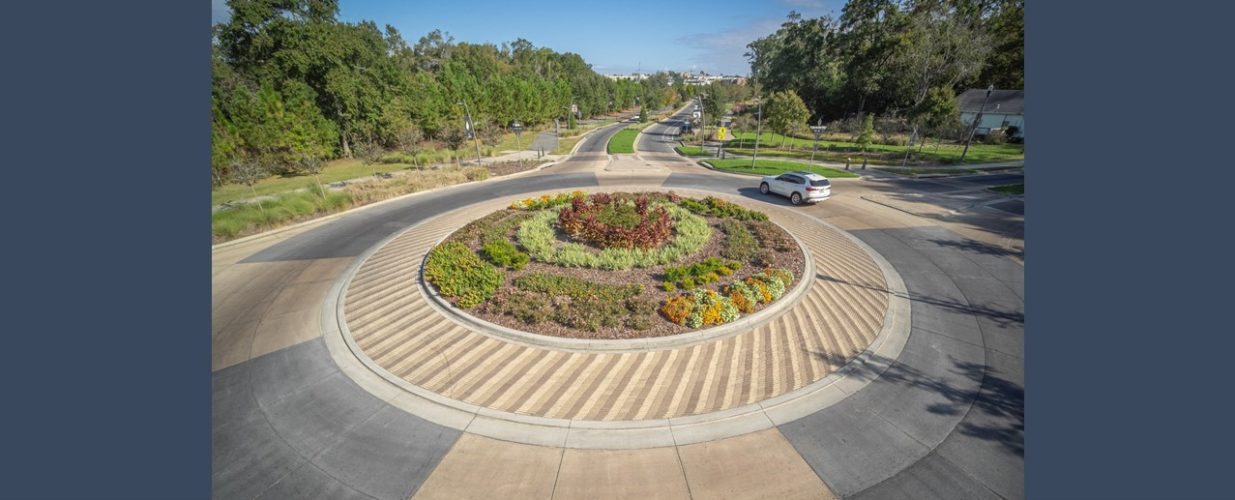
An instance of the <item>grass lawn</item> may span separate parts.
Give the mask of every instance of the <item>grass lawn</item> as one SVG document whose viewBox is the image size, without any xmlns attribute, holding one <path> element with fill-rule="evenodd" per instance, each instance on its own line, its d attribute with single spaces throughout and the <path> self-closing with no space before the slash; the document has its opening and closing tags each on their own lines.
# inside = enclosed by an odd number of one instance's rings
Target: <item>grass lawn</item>
<svg viewBox="0 0 1235 500">
<path fill-rule="evenodd" d="M 359 159 L 342 159 L 329 162 L 318 176 L 321 182 L 325 184 L 372 175 L 381 172 L 390 172 L 406 169 L 412 165 L 399 163 L 391 164 L 365 164 Z M 274 176 L 259 181 L 253 187 L 259 196 L 273 195 L 298 189 L 314 186 L 315 182 L 312 176 L 298 176 L 286 177 Z M 242 184 L 227 184 L 216 188 L 211 193 L 212 205 L 251 198 L 253 194 L 249 187 Z"/>
<path fill-rule="evenodd" d="M 727 159 L 721 160 L 707 160 L 706 162 L 718 170 L 740 173 L 750 173 L 764 175 L 774 175 L 790 171 L 808 171 L 832 178 L 850 178 L 859 177 L 856 173 L 828 168 L 809 164 L 779 160 L 756 160 L 755 168 L 751 169 L 751 159 Z"/>
<path fill-rule="evenodd" d="M 997 145 L 974 143 L 970 147 L 964 163 L 986 163 L 1024 160 L 1024 146 L 1017 144 L 1007 144 Z M 765 148 L 769 151 L 786 152 L 784 156 L 809 157 L 814 143 L 813 139 L 783 136 L 775 133 L 765 132 L 760 136 L 760 154 L 765 154 Z M 963 144 L 935 144 L 929 141 L 920 152 L 915 146 L 915 154 L 918 159 L 941 163 L 957 163 L 964 148 Z M 819 140 L 819 152 L 815 159 L 844 160 L 846 153 L 856 153 L 861 151 L 861 147 L 856 143 L 838 140 Z M 883 155 L 887 161 L 899 158 L 898 154 L 903 156 L 907 146 L 869 144 L 866 152 Z M 753 148 L 756 133 L 744 131 L 734 135 L 734 139 L 727 144 L 731 146 L 743 146 L 733 152 L 741 152 Z"/>
<path fill-rule="evenodd" d="M 674 148 L 678 153 L 685 156 L 698 157 L 711 156 L 711 153 L 704 153 L 700 147 L 696 146 L 678 146 Z"/>
<path fill-rule="evenodd" d="M 1008 185 L 992 187 L 987 189 L 992 191 L 1006 194 L 1019 195 L 1024 195 L 1024 184 L 1015 184 L 1013 185 Z"/>
<path fill-rule="evenodd" d="M 607 147 L 608 154 L 630 154 L 634 153 L 634 142 L 641 128 L 635 128 L 628 127 L 623 129 L 614 135 L 609 141 Z"/>
<path fill-rule="evenodd" d="M 925 168 L 903 167 L 880 167 L 879 170 L 897 174 L 910 176 L 928 174 L 936 174 L 955 175 L 977 173 L 983 172 L 977 169 L 957 168 Z"/>
</svg>

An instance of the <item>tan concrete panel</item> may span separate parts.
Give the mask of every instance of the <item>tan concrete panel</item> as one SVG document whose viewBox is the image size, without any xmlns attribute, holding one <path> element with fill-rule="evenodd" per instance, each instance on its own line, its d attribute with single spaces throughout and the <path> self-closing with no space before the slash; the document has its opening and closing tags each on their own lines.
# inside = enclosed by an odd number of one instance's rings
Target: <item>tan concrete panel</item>
<svg viewBox="0 0 1235 500">
<path fill-rule="evenodd" d="M 567 449 L 563 457 L 554 494 L 554 500 L 652 499 L 690 499 L 691 495 L 674 447 L 637 450 L 591 450 Z"/>
<path fill-rule="evenodd" d="M 774 499 L 778 500 L 801 499 L 835 499 L 834 495 L 777 429 L 773 428 L 727 439 L 677 447 L 693 497 L 703 499 Z"/>
<path fill-rule="evenodd" d="M 450 499 L 549 499 L 552 495 L 554 482 L 562 456 L 561 449 L 506 442 L 464 433 L 442 460 L 414 496 L 415 500 Z"/>
</svg>

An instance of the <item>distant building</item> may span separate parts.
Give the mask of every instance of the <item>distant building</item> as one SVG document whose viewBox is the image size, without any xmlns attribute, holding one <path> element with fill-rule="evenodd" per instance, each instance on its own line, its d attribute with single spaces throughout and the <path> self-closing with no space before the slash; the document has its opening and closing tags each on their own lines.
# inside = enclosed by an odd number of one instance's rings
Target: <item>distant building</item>
<svg viewBox="0 0 1235 500">
<path fill-rule="evenodd" d="M 1007 129 L 1011 127 L 1016 127 L 1012 137 L 1024 139 L 1024 90 L 993 90 L 988 99 L 986 95 L 987 89 L 969 89 L 957 96 L 957 104 L 960 111 L 961 122 L 967 127 L 972 126 L 977 115 L 981 112 L 981 120 L 977 125 L 975 135 L 984 136 L 994 129 Z"/>
</svg>

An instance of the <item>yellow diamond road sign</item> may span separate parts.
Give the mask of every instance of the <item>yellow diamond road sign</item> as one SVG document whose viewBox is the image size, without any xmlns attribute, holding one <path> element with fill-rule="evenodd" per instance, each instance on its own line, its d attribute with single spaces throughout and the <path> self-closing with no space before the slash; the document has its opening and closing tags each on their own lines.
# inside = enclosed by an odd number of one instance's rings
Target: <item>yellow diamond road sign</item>
<svg viewBox="0 0 1235 500">
<path fill-rule="evenodd" d="M 717 131 L 717 139 L 720 140 L 726 140 L 727 138 L 728 129 L 725 127 L 719 127 Z"/>
</svg>

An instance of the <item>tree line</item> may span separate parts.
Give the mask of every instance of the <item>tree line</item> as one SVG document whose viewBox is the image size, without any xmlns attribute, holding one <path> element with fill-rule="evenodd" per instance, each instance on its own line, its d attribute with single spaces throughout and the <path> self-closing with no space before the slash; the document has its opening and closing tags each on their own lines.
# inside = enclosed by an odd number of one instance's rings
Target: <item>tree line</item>
<svg viewBox="0 0 1235 500">
<path fill-rule="evenodd" d="M 751 63 L 753 81 L 769 92 L 789 92 L 798 95 L 811 112 L 810 121 L 831 121 L 854 116 L 861 123 L 865 114 L 893 115 L 907 121 L 916 136 L 920 129 L 947 129 L 956 126 L 955 96 L 965 88 L 985 88 L 1022 89 L 1024 84 L 1024 0 L 849 0 L 838 19 L 827 16 L 807 20 L 794 11 L 775 33 L 749 43 L 747 57 Z"/>
<path fill-rule="evenodd" d="M 577 53 L 559 53 L 522 39 L 500 45 L 458 42 L 438 29 L 409 44 L 393 26 L 380 27 L 372 21 L 349 23 L 338 21 L 338 0 L 229 0 L 231 19 L 213 26 L 212 61 L 212 171 L 215 185 L 253 175 L 311 173 L 330 159 L 389 149 L 414 151 L 425 141 L 437 141 L 455 150 L 465 143 L 464 108 L 471 113 L 477 133 L 492 135 L 506 130 L 515 120 L 531 128 L 561 118 L 573 126 L 572 103 L 585 118 L 639 105 L 656 109 L 682 98 L 663 73 L 641 81 L 614 81 L 596 73 Z"/>
</svg>

